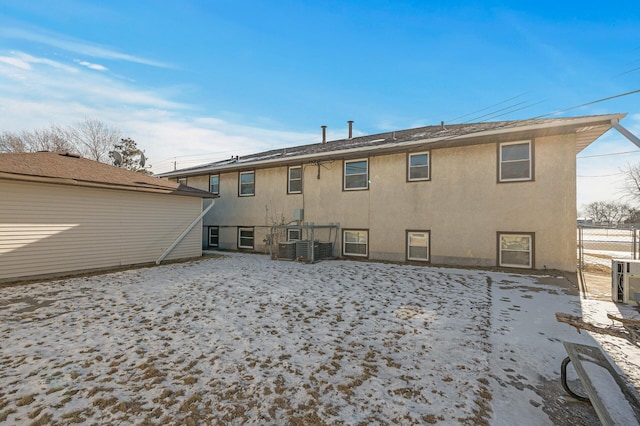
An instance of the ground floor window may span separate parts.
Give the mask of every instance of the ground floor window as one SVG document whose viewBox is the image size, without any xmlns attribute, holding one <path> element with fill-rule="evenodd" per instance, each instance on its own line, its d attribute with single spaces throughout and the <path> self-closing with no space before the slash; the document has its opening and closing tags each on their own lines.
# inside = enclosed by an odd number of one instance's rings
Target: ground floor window
<svg viewBox="0 0 640 426">
<path fill-rule="evenodd" d="M 498 265 L 506 267 L 534 268 L 534 233 L 498 233 Z"/>
<path fill-rule="evenodd" d="M 355 256 L 368 257 L 368 230 L 343 230 L 343 255 L 348 256 Z"/>
<path fill-rule="evenodd" d="M 218 247 L 219 243 L 219 227 L 217 226 L 210 226 L 209 229 L 209 241 L 208 243 L 209 247 Z"/>
<path fill-rule="evenodd" d="M 301 240 L 301 229 L 288 229 L 287 232 L 287 240 L 290 241 L 294 241 Z"/>
<path fill-rule="evenodd" d="M 254 228 L 250 227 L 239 227 L 238 230 L 238 248 L 250 249 L 254 249 Z"/>
<path fill-rule="evenodd" d="M 407 259 L 417 261 L 429 261 L 429 257 L 430 235 L 429 231 L 407 231 Z"/>
</svg>

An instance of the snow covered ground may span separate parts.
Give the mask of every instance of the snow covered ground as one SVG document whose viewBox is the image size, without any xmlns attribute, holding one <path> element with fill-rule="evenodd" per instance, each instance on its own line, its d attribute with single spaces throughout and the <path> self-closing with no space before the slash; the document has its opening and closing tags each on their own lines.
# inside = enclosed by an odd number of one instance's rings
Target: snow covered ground
<svg viewBox="0 0 640 426">
<path fill-rule="evenodd" d="M 608 325 L 605 313 L 619 308 L 611 302 L 580 299 L 574 286 L 566 278 L 512 274 L 497 272 L 344 261 L 326 261 L 312 265 L 270 260 L 267 256 L 225 252 L 221 257 L 114 273 L 0 288 L 0 423 L 13 424 L 295 424 L 490 424 L 494 425 L 599 424 L 591 407 L 566 396 L 559 382 L 560 363 L 565 356 L 562 340 L 596 345 L 592 336 L 555 321 L 555 311 L 581 315 Z M 596 336 L 636 388 L 640 385 L 640 351 L 620 338 Z"/>
</svg>

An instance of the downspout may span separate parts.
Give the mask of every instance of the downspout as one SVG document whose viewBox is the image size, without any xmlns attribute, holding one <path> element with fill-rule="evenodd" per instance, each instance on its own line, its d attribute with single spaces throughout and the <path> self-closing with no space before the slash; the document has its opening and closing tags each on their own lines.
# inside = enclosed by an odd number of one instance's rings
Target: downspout
<svg viewBox="0 0 640 426">
<path fill-rule="evenodd" d="M 640 139 L 634 135 L 629 131 L 621 125 L 619 124 L 618 120 L 612 120 L 611 123 L 612 127 L 614 128 L 621 134 L 637 146 L 640 147 Z"/>
<path fill-rule="evenodd" d="M 165 251 L 156 261 L 156 265 L 159 265 L 175 248 L 186 236 L 193 228 L 211 209 L 215 203 L 215 199 L 211 199 L 211 204 L 205 208 L 202 212 L 178 237 Z"/>
</svg>

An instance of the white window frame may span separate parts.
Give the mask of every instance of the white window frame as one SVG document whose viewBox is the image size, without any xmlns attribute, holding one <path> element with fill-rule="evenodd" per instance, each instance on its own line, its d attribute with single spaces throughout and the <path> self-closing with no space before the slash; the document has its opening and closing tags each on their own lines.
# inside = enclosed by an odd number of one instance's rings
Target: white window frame
<svg viewBox="0 0 640 426">
<path fill-rule="evenodd" d="M 530 233 L 504 232 L 498 232 L 498 266 L 503 267 L 519 268 L 530 269 L 534 268 L 535 235 L 534 233 Z M 523 237 L 528 238 L 529 242 L 529 250 L 503 250 L 505 251 L 512 251 L 527 252 L 529 253 L 527 265 L 517 264 L 511 264 L 503 262 L 502 258 L 503 256 L 503 251 L 502 245 L 503 241 L 503 237 L 516 237 L 520 238 Z"/>
<path fill-rule="evenodd" d="M 302 166 L 290 166 L 288 169 L 287 194 L 301 194 L 302 192 Z M 291 175 L 291 171 L 295 169 L 299 169 L 300 171 L 300 177 L 298 178 L 294 178 L 292 179 Z M 292 190 L 291 187 L 291 183 L 294 182 L 298 182 L 299 180 L 300 186 L 300 190 Z"/>
<path fill-rule="evenodd" d="M 287 229 L 287 241 L 298 241 L 302 239 L 302 230 L 300 229 Z M 297 233 L 297 238 L 291 235 L 295 233 Z"/>
<path fill-rule="evenodd" d="M 208 243 L 209 247 L 218 247 L 219 245 L 219 226 L 210 226 L 209 228 L 208 239 Z M 217 243 L 213 244 L 212 242 L 213 232 L 211 232 L 215 230 L 215 236 L 218 241 Z"/>
<path fill-rule="evenodd" d="M 220 185 L 220 175 L 218 174 L 214 174 L 216 175 L 210 175 L 209 178 L 209 192 L 213 193 L 214 194 L 219 195 Z M 217 190 L 215 191 L 213 191 L 212 184 L 211 182 L 213 178 L 217 178 Z"/>
<path fill-rule="evenodd" d="M 255 229 L 252 227 L 238 227 L 237 242 L 237 247 L 240 249 L 254 249 L 255 245 Z M 248 231 L 252 232 L 251 233 L 251 237 L 244 237 L 245 239 L 250 238 L 251 238 L 252 244 L 251 246 L 243 245 L 242 244 L 242 232 L 246 232 Z"/>
<path fill-rule="evenodd" d="M 408 230 L 406 239 L 407 245 L 406 250 L 407 260 L 425 262 L 430 262 L 430 231 L 416 230 Z M 424 234 L 424 238 L 426 239 L 426 258 L 411 257 L 411 238 L 412 234 Z M 415 245 L 412 247 L 421 247 Z"/>
<path fill-rule="evenodd" d="M 499 144 L 499 165 L 498 178 L 499 182 L 508 182 L 531 181 L 533 177 L 532 141 L 528 140 L 522 140 L 524 141 L 507 142 Z M 503 164 L 510 163 L 519 162 L 523 162 L 528 161 L 528 176 L 524 177 L 512 178 L 503 178 Z M 527 143 L 528 149 L 528 159 L 508 160 L 503 160 L 503 147 L 515 145 L 523 145 Z"/>
<path fill-rule="evenodd" d="M 177 183 L 180 184 L 187 186 L 187 177 L 179 177 L 181 178 L 177 178 Z"/>
<path fill-rule="evenodd" d="M 409 153 L 407 161 L 407 181 L 413 182 L 416 181 L 426 181 L 430 180 L 431 162 L 430 156 L 430 152 L 426 151 L 428 152 Z M 418 167 L 426 167 L 427 171 L 427 177 L 413 178 L 411 176 L 411 170 Z M 417 156 L 427 156 L 427 162 L 426 166 L 412 166 L 411 161 L 412 157 L 416 157 Z"/>
<path fill-rule="evenodd" d="M 368 251 L 369 239 L 368 237 L 369 231 L 365 229 L 343 229 L 342 238 L 342 248 L 343 256 L 368 257 Z M 347 242 L 346 233 L 353 233 L 364 234 L 365 239 L 365 243 L 355 242 Z M 351 253 L 347 252 L 347 244 L 357 244 L 365 246 L 365 253 Z"/>
<path fill-rule="evenodd" d="M 255 170 L 251 170 L 253 171 L 249 171 L 239 172 L 238 185 L 238 196 L 243 197 L 254 196 L 255 194 Z M 251 175 L 253 176 L 251 193 L 243 193 L 242 190 L 242 177 L 245 175 Z"/>
<path fill-rule="evenodd" d="M 368 158 L 360 158 L 362 159 L 346 160 L 343 163 L 343 191 L 366 190 L 369 188 L 369 162 Z M 359 162 L 365 162 L 366 166 L 366 170 L 364 174 L 365 176 L 365 185 L 356 187 L 347 187 L 347 168 L 348 164 L 357 163 Z M 351 174 L 348 176 L 360 176 L 363 174 L 361 173 L 357 174 Z"/>
</svg>

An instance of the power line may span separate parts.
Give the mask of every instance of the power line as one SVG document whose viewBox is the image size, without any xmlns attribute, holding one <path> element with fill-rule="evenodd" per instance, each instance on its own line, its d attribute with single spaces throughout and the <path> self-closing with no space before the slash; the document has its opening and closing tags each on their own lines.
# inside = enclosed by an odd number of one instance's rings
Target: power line
<svg viewBox="0 0 640 426">
<path fill-rule="evenodd" d="M 537 119 L 557 114 L 586 106 L 591 105 L 609 100 L 626 96 L 638 93 L 640 93 L 640 89 L 638 89 L 633 91 L 627 92 L 612 96 L 592 101 L 560 110 L 555 111 L 548 114 L 537 116 L 532 119 Z"/>
<path fill-rule="evenodd" d="M 599 157 L 610 156 L 620 155 L 633 154 L 640 154 L 640 150 L 635 150 L 637 151 L 630 151 L 613 153 L 599 154 L 592 155 L 586 156 L 580 156 L 576 158 L 578 159 L 582 159 Z"/>
</svg>

